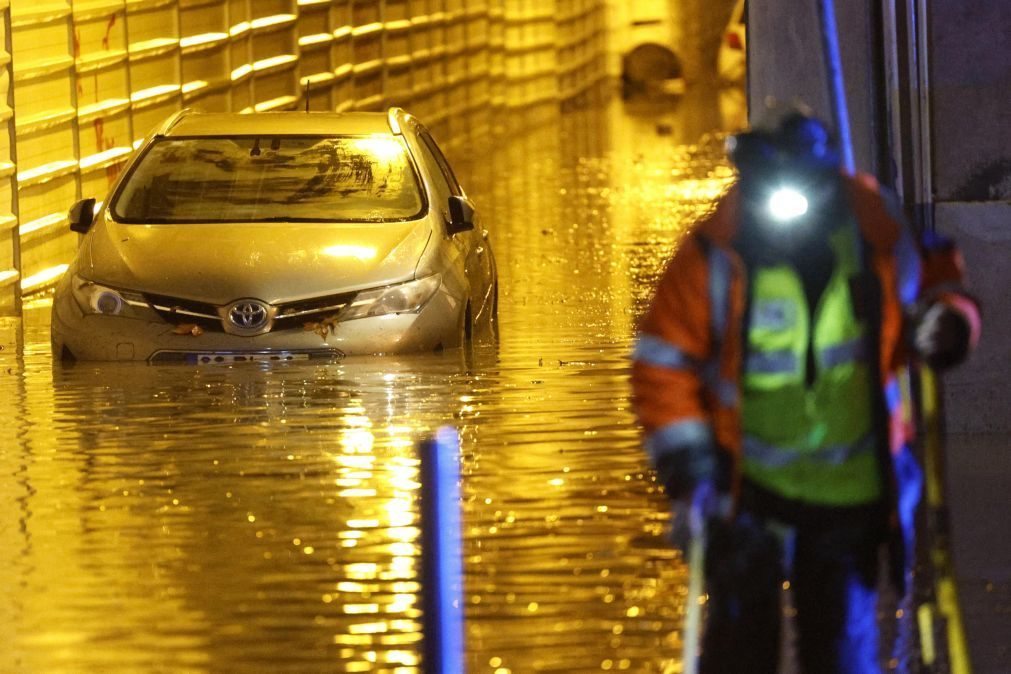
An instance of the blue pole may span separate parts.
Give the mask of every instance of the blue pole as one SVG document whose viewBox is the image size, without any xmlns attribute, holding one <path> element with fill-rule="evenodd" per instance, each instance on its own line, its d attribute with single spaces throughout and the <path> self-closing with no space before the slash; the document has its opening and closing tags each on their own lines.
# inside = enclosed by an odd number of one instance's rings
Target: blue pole
<svg viewBox="0 0 1011 674">
<path fill-rule="evenodd" d="M 459 437 L 454 428 L 442 427 L 434 436 L 423 441 L 419 447 L 421 482 L 422 585 L 424 620 L 424 640 L 423 645 L 424 671 L 428 674 L 464 674 L 463 601 L 463 571 L 461 543 Z"/>
<path fill-rule="evenodd" d="M 843 169 L 849 175 L 855 174 L 856 169 L 850 127 L 850 123 L 844 85 L 844 75 L 842 70 L 835 10 L 833 0 L 819 0 L 818 4 L 820 25 L 822 36 L 822 46 L 831 107 L 835 121 Z M 864 267 L 864 253 L 861 234 L 855 220 L 853 226 L 855 230 L 855 254 L 860 266 Z"/>
<path fill-rule="evenodd" d="M 844 85 L 844 78 L 841 62 L 836 18 L 833 0 L 820 0 L 818 4 L 825 67 L 829 88 L 830 102 L 836 126 L 844 171 L 851 175 L 856 171 Z"/>
</svg>

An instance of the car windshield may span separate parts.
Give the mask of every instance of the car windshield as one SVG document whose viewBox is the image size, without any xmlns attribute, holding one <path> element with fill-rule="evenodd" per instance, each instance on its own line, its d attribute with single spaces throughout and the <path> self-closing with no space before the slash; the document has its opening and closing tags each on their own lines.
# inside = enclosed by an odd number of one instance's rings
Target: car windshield
<svg viewBox="0 0 1011 674">
<path fill-rule="evenodd" d="M 378 222 L 412 219 L 423 214 L 425 204 L 402 137 L 391 135 L 329 137 L 299 136 L 182 137 L 161 139 L 153 143 L 127 177 L 110 207 L 115 218 L 128 223 L 177 223 L 299 221 Z"/>
</svg>

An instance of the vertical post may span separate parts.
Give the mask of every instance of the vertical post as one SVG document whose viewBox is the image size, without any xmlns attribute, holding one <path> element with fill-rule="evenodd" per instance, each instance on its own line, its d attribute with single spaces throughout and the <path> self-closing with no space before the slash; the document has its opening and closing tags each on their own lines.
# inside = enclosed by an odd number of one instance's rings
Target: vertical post
<svg viewBox="0 0 1011 674">
<path fill-rule="evenodd" d="M 842 71 L 837 24 L 833 0 L 818 0 L 819 21 L 822 37 L 822 47 L 830 101 L 837 132 L 843 171 L 852 176 L 856 171 L 844 82 L 844 75 Z M 854 220 L 855 256 L 862 269 L 864 265 L 864 253 L 861 234 Z"/>
<path fill-rule="evenodd" d="M 916 0 L 914 21 L 915 39 L 915 69 L 916 87 L 915 111 L 917 136 L 915 140 L 916 214 L 922 231 L 934 233 L 933 204 L 933 180 L 931 120 L 929 52 L 929 25 L 926 0 Z"/>
<path fill-rule="evenodd" d="M 957 585 L 950 540 L 950 518 L 946 502 L 947 492 L 947 476 L 944 445 L 943 398 L 940 379 L 929 367 L 920 367 L 919 372 L 919 394 L 922 418 L 923 453 L 926 505 L 926 527 L 922 533 L 925 545 L 929 550 L 926 555 L 933 581 L 933 596 L 916 608 L 922 647 L 921 660 L 929 667 L 934 667 L 939 655 L 947 657 L 946 670 L 955 674 L 970 674 L 972 670 Z M 938 652 L 932 641 L 935 629 L 946 651 Z M 933 626 L 935 622 L 940 623 L 939 630 Z"/>
<path fill-rule="evenodd" d="M 12 114 L 6 124 L 7 130 L 10 163 L 15 167 L 8 181 L 8 188 L 11 193 L 11 214 L 15 219 L 10 231 L 12 250 L 12 269 L 16 274 L 13 285 L 13 312 L 19 322 L 18 329 L 19 335 L 23 326 L 21 280 L 23 276 L 19 227 L 20 222 L 19 191 L 17 176 L 17 151 L 16 118 L 17 114 L 14 91 L 14 69 L 13 30 L 11 16 L 12 8 L 8 5 L 2 12 L 4 39 L 4 49 L 9 59 L 9 63 L 5 66 L 7 82 L 6 105 Z"/>
<path fill-rule="evenodd" d="M 844 80 L 839 49 L 838 33 L 833 0 L 819 0 L 818 6 L 824 59 L 831 106 L 836 126 L 844 171 L 852 175 L 855 171 L 855 165 L 844 85 Z"/>
<path fill-rule="evenodd" d="M 688 555 L 689 578 L 683 634 L 682 673 L 687 674 L 697 674 L 699 669 L 699 661 L 702 627 L 702 612 L 701 599 L 705 589 L 704 580 L 705 552 L 706 541 L 704 528 L 697 533 L 694 533 L 689 544 Z"/>
<path fill-rule="evenodd" d="M 435 436 L 422 442 L 419 448 L 421 480 L 422 585 L 424 620 L 424 671 L 429 674 L 463 674 L 463 575 L 461 545 L 459 438 L 455 429 L 444 427 L 438 430 Z"/>
</svg>

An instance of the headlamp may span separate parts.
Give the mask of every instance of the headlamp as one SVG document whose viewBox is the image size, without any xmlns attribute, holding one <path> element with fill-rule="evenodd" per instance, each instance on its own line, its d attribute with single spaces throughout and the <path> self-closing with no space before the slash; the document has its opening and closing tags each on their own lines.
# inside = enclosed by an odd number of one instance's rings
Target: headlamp
<svg viewBox="0 0 1011 674">
<path fill-rule="evenodd" d="M 806 214 L 809 208 L 809 203 L 807 197 L 799 191 L 790 187 L 781 187 L 776 189 L 771 193 L 767 205 L 769 215 L 776 221 L 782 223 L 788 223 Z"/>
</svg>

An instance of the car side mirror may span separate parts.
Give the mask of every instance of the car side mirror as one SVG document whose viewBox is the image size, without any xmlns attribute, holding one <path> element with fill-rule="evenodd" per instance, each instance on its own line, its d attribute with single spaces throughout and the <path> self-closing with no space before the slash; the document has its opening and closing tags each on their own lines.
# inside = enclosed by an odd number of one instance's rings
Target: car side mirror
<svg viewBox="0 0 1011 674">
<path fill-rule="evenodd" d="M 450 236 L 465 231 L 469 231 L 474 229 L 474 216 L 475 210 L 470 200 L 462 196 L 450 196 L 448 201 L 450 220 L 447 224 L 447 231 Z"/>
<path fill-rule="evenodd" d="M 70 230 L 83 234 L 89 231 L 94 221 L 94 210 L 96 202 L 96 198 L 86 198 L 75 203 L 71 208 L 68 215 Z"/>
</svg>

